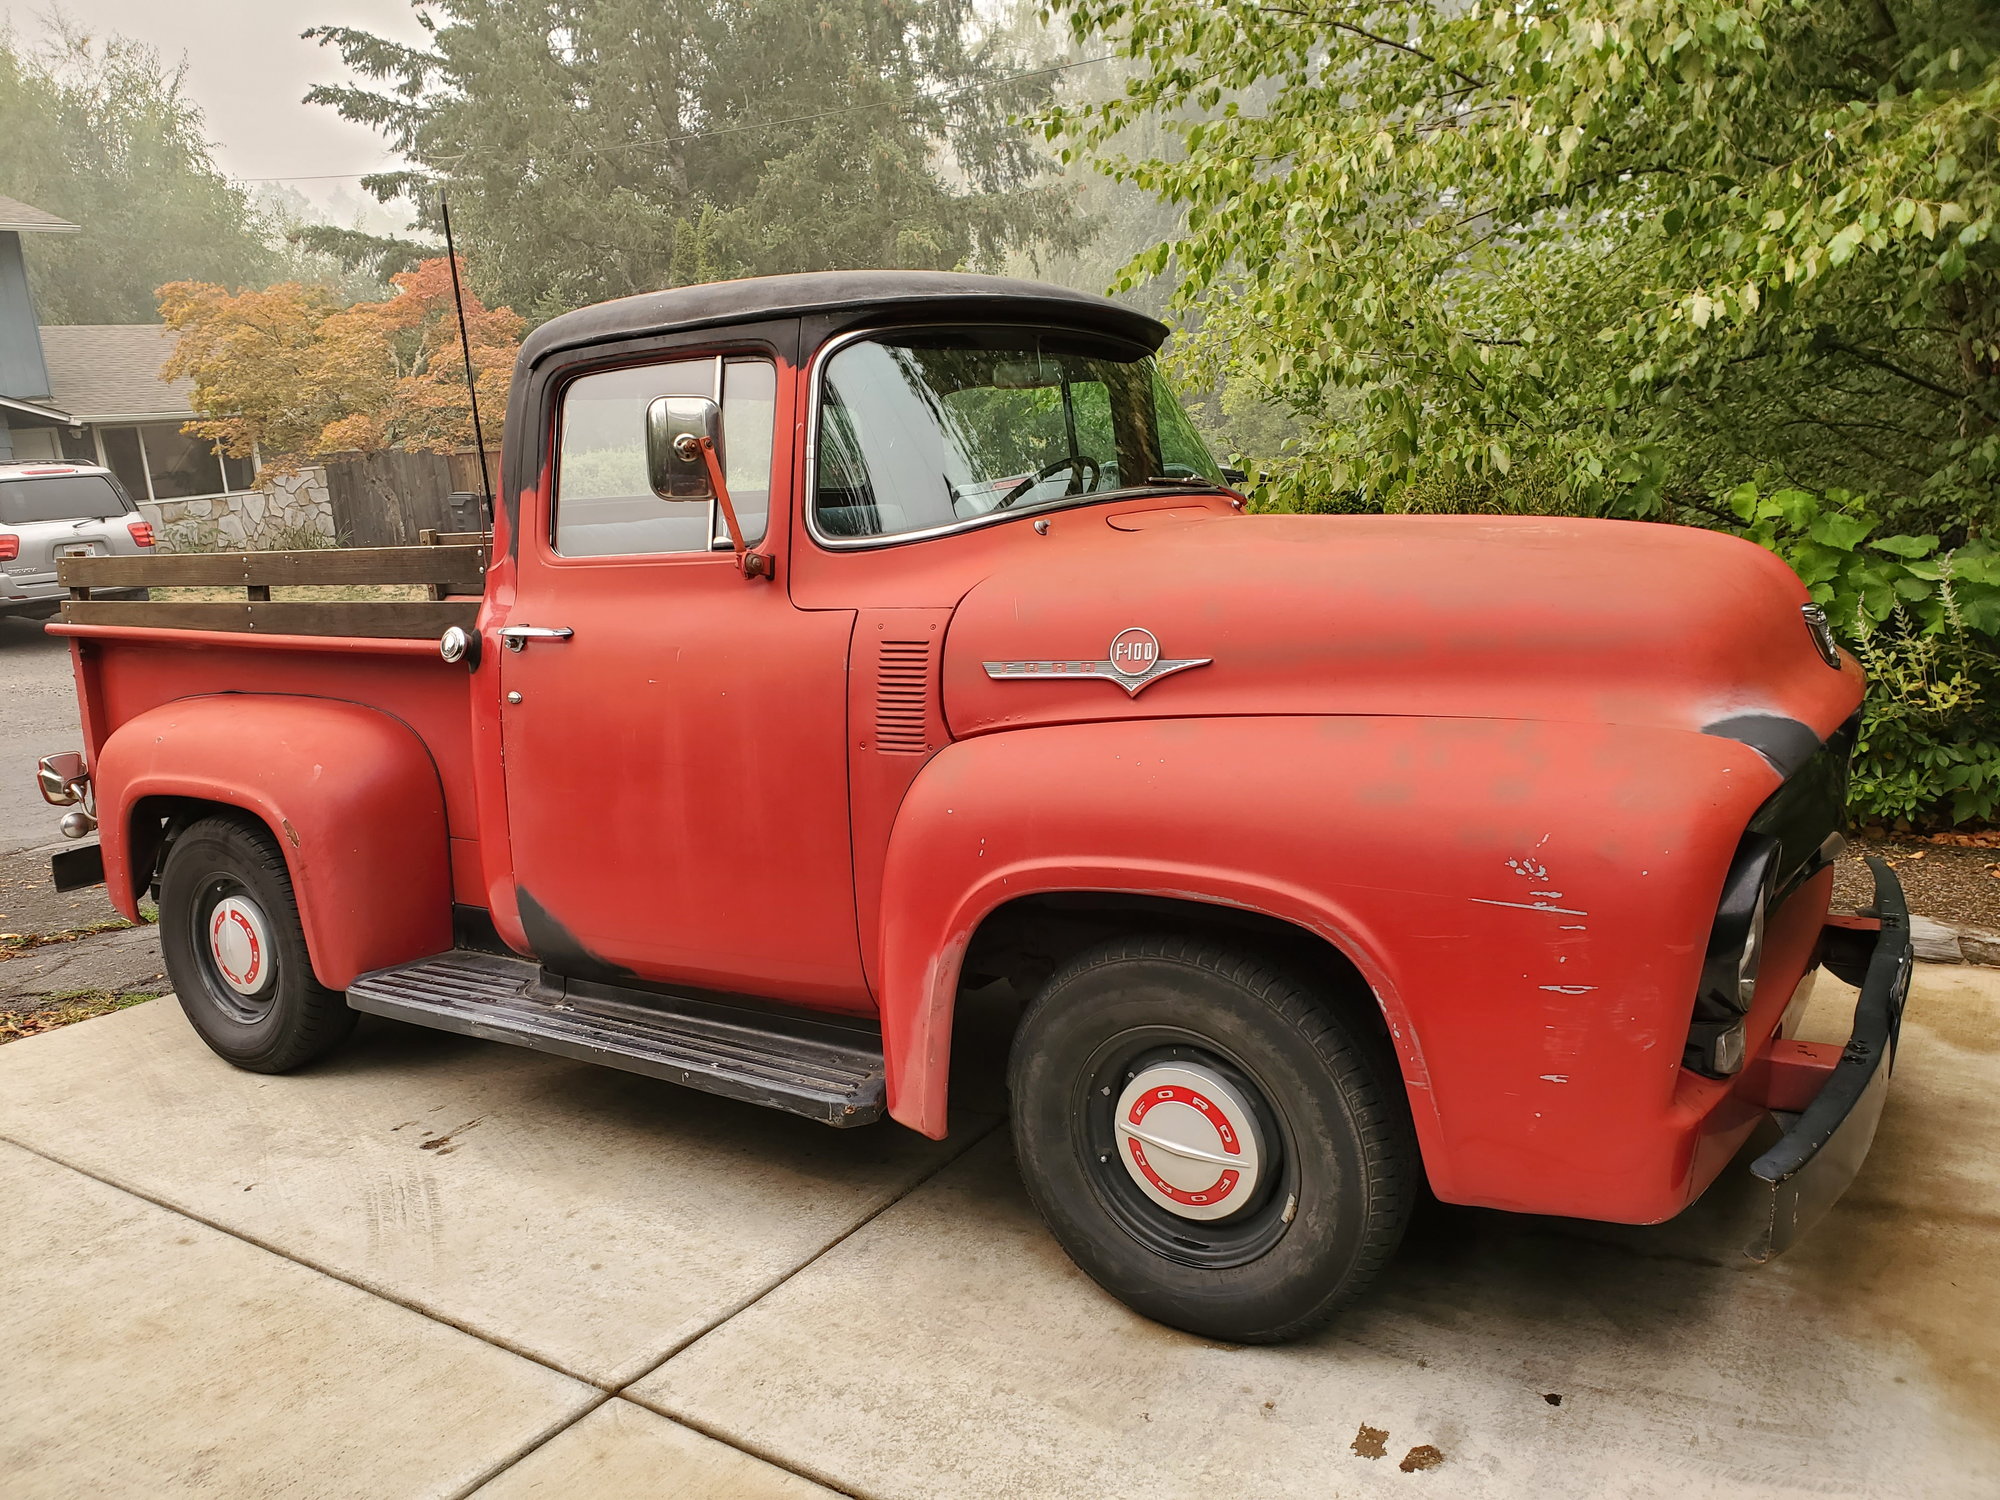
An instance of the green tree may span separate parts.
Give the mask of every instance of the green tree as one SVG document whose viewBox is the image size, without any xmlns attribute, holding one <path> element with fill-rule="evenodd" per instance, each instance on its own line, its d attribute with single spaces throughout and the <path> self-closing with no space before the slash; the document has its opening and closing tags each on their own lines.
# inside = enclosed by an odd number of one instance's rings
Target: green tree
<svg viewBox="0 0 2000 1500">
<path fill-rule="evenodd" d="M 1071 153 L 1059 167 L 1059 186 L 1069 194 L 1073 231 L 1056 244 L 1037 240 L 1016 248 L 1005 267 L 1012 274 L 1041 278 L 1090 293 L 1104 293 L 1134 256 L 1179 236 L 1184 230 L 1183 210 L 1129 181 L 1117 180 L 1093 157 Z M 1182 325 L 1182 335 L 1169 346 L 1168 362 L 1184 402 L 1207 444 L 1226 461 L 1259 474 L 1281 464 L 1297 429 L 1290 413 L 1241 373 L 1193 366 L 1178 357 L 1187 331 L 1201 320 L 1198 306 L 1172 307 L 1177 278 L 1171 267 L 1164 274 L 1116 288 L 1120 300 Z M 1018 45 L 1065 67 L 1056 87 L 1057 98 L 1097 102 L 1121 93 L 1132 68 L 1097 38 L 1073 39 L 1067 48 L 1053 56 L 1038 0 L 1017 0 L 1006 22 Z M 1120 144 L 1128 153 L 1173 155 L 1180 143 L 1157 119 L 1141 119 L 1125 132 Z"/>
<path fill-rule="evenodd" d="M 411 48 L 347 27 L 311 30 L 370 85 L 316 88 L 309 97 L 381 132 L 416 168 L 367 180 L 381 197 L 410 192 L 425 230 L 439 228 L 433 185 L 449 188 L 455 224 L 481 292 L 538 318 L 599 299 L 716 277 L 847 266 L 941 267 L 996 261 L 1010 243 L 1061 227 L 1062 196 L 1033 183 L 1041 164 L 1034 142 L 1009 117 L 1046 101 L 1048 75 L 1022 77 L 1019 57 L 979 29 L 974 0 L 434 0 L 429 46 Z M 378 266 L 394 265 L 394 247 L 376 245 Z"/>
<path fill-rule="evenodd" d="M 0 29 L 0 192 L 79 224 L 80 234 L 38 236 L 28 263 L 39 316 L 49 323 L 133 323 L 154 321 L 156 287 L 186 276 L 237 285 L 267 282 L 280 267 L 264 220 L 216 168 L 209 155 L 201 113 L 183 91 L 183 67 L 165 65 L 155 50 L 125 38 L 92 39 L 59 14 L 45 43 L 32 47 Z"/>
<path fill-rule="evenodd" d="M 2000 60 L 2000 10 L 1979 0 L 1542 0 L 1447 5 L 1422 0 L 1058 0 L 1077 36 L 1114 36 L 1137 76 L 1120 96 L 1047 112 L 1048 133 L 1184 212 L 1186 229 L 1134 259 L 1127 280 L 1174 272 L 1176 307 L 1200 314 L 1195 355 L 1283 400 L 1304 426 L 1294 465 L 1273 492 L 1279 503 L 1466 504 L 1736 520 L 1720 497 L 1746 478 L 1868 493 L 1902 526 L 1959 542 L 1990 529 L 2000 460 Z M 1141 126 L 1166 129 L 1173 151 L 1123 148 Z"/>
</svg>

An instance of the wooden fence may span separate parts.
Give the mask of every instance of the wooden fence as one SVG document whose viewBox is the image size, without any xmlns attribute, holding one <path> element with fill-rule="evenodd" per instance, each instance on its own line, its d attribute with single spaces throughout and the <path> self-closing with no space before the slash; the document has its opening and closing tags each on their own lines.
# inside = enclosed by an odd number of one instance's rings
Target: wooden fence
<svg viewBox="0 0 2000 1500">
<path fill-rule="evenodd" d="M 456 532 L 481 530 L 486 523 L 476 506 L 452 506 L 452 494 L 468 495 L 481 491 L 477 450 L 469 449 L 462 453 L 445 454 L 393 451 L 358 454 L 329 461 L 325 467 L 336 535 L 343 546 L 365 548 L 416 545 L 423 531 Z M 488 453 L 488 468 L 497 482 L 498 453 Z"/>
</svg>

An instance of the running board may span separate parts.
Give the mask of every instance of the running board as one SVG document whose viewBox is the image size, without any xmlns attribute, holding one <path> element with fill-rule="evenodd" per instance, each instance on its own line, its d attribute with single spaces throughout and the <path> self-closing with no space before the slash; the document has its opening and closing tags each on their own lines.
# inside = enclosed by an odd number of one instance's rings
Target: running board
<svg viewBox="0 0 2000 1500">
<path fill-rule="evenodd" d="M 349 1006 L 359 1011 L 634 1072 L 845 1127 L 871 1123 L 884 1112 L 885 1069 L 876 1031 L 710 1001 L 633 991 L 607 997 L 604 986 L 568 984 L 526 960 L 464 949 L 362 975 L 346 992 Z"/>
</svg>

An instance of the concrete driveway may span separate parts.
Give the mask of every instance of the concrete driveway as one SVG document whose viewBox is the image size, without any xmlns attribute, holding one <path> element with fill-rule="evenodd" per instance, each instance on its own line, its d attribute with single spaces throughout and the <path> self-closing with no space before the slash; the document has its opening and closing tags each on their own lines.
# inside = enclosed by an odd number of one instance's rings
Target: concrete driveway
<svg viewBox="0 0 2000 1500">
<path fill-rule="evenodd" d="M 1375 1300 L 1320 1337 L 1282 1350 L 1224 1347 L 1137 1320 L 1069 1267 L 1025 1206 L 1000 1125 L 990 1045 L 964 1080 L 969 1111 L 943 1145 L 888 1126 L 843 1133 L 516 1049 L 372 1023 L 334 1063 L 285 1079 L 236 1073 L 206 1053 L 168 999 L 0 1048 L 0 1469 L 8 1496 L 804 1497 L 832 1493 L 917 1500 L 1434 1496 L 1990 1496 L 2000 1492 L 2000 970 L 1927 968 L 1919 975 L 1889 1109 L 1864 1177 L 1805 1246 L 1763 1270 L 1736 1261 L 1748 1199 L 1720 1188 L 1675 1224 L 1641 1231 L 1442 1208 L 1426 1214 Z"/>
</svg>

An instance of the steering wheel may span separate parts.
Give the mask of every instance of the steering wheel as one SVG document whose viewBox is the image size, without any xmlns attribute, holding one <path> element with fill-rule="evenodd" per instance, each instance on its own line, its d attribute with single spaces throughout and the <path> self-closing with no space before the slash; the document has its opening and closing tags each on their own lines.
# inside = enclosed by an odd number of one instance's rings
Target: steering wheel
<svg viewBox="0 0 2000 1500">
<path fill-rule="evenodd" d="M 1033 475 L 1021 481 L 994 505 L 995 511 L 1009 507 L 1044 481 L 1065 469 L 1074 470 L 1074 475 L 1068 494 L 1079 494 L 1094 489 L 1102 473 L 1102 465 L 1096 460 L 1086 455 L 1074 454 L 1051 461 Z"/>
</svg>

